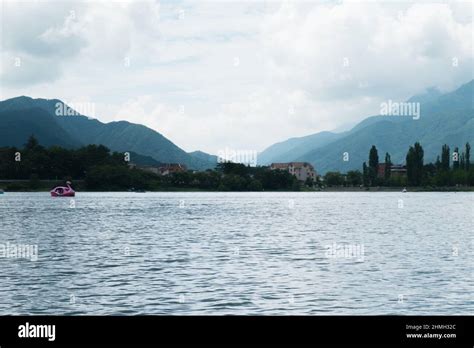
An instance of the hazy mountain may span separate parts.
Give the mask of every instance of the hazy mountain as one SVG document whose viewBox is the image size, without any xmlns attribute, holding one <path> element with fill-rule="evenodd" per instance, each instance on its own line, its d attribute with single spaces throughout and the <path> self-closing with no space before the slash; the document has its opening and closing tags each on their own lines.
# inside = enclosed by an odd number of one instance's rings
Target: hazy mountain
<svg viewBox="0 0 474 348">
<path fill-rule="evenodd" d="M 258 154 L 258 165 L 267 165 L 276 162 L 288 162 L 302 156 L 310 150 L 316 149 L 344 136 L 345 133 L 334 133 L 326 131 L 302 137 L 296 137 L 273 145 L 264 150 L 263 152 Z"/>
<path fill-rule="evenodd" d="M 200 160 L 209 163 L 210 166 L 213 167 L 215 166 L 218 160 L 218 158 L 217 156 L 208 154 L 202 151 L 195 151 L 193 152 L 189 152 L 188 154 L 192 156 L 192 157 Z"/>
<path fill-rule="evenodd" d="M 333 170 L 345 171 L 355 169 L 360 169 L 363 162 L 368 160 L 368 153 L 371 146 L 375 144 L 379 151 L 379 160 L 384 161 L 385 152 L 390 152 L 393 162 L 403 163 L 409 146 L 418 140 L 422 145 L 425 151 L 425 162 L 434 161 L 441 150 L 441 146 L 446 142 L 453 150 L 455 146 L 462 148 L 467 141 L 474 145 L 474 109 L 473 105 L 474 85 L 474 80 L 449 93 L 443 94 L 436 90 L 432 89 L 423 94 L 410 98 L 409 102 L 419 102 L 421 112 L 418 121 L 408 116 L 373 116 L 365 119 L 348 132 L 339 133 L 340 136 L 326 142 L 322 139 L 324 132 L 301 138 L 295 138 L 273 145 L 263 152 L 259 159 L 259 164 L 270 159 L 274 162 L 283 161 L 306 161 L 312 163 L 320 174 Z M 343 155 L 346 151 L 349 155 L 349 161 L 343 161 Z M 295 144 L 300 145 L 299 149 Z"/>
<path fill-rule="evenodd" d="M 427 89 L 423 92 L 410 98 L 407 102 L 415 102 L 426 103 L 424 104 L 431 102 L 435 100 L 443 94 L 436 88 L 432 87 Z"/>
<path fill-rule="evenodd" d="M 56 116 L 55 112 L 57 103 L 63 103 L 58 100 L 34 99 L 22 96 L 0 102 L 0 145 L 22 145 L 31 134 L 36 135 L 42 145 L 58 145 L 68 147 L 75 147 L 88 144 L 102 144 L 114 151 L 125 152 L 132 152 L 144 156 L 148 156 L 159 162 L 171 162 L 182 163 L 193 169 L 204 169 L 213 167 L 213 163 L 206 159 L 202 159 L 197 156 L 190 155 L 159 133 L 145 126 L 124 121 L 105 123 L 81 115 L 67 116 Z"/>
</svg>

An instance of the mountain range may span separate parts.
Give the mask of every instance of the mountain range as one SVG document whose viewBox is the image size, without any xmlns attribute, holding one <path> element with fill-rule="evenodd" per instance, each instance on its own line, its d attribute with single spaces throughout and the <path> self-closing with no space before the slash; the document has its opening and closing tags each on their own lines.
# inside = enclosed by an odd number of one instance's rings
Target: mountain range
<svg viewBox="0 0 474 348">
<path fill-rule="evenodd" d="M 116 152 L 131 152 L 131 161 L 140 164 L 155 165 L 161 163 L 183 163 L 191 169 L 201 170 L 215 167 L 217 157 L 198 151 L 191 153 L 187 153 L 161 134 L 145 126 L 124 121 L 104 123 L 80 114 L 59 100 L 55 99 L 35 99 L 25 96 L 21 96 L 0 102 L 0 146 L 13 146 L 22 147 L 30 135 L 34 135 L 42 145 L 47 146 L 57 145 L 68 148 L 74 148 L 90 144 L 102 144 Z M 65 111 L 63 116 L 56 116 L 58 102 Z"/>
<path fill-rule="evenodd" d="M 272 145 L 258 155 L 258 165 L 267 165 L 273 162 L 284 162 L 295 161 L 310 162 L 320 174 L 335 170 L 345 172 L 349 170 L 360 169 L 364 161 L 368 161 L 368 154 L 371 146 L 375 145 L 378 150 L 380 163 L 384 161 L 385 152 L 390 152 L 392 163 L 404 163 L 409 146 L 418 141 L 423 146 L 425 162 L 434 162 L 440 153 L 443 144 L 448 144 L 452 151 L 456 146 L 463 149 L 466 142 L 474 143 L 474 107 L 473 103 L 474 89 L 474 79 L 449 93 L 441 93 L 435 89 L 429 89 L 424 93 L 410 98 L 406 103 L 419 103 L 420 109 L 420 117 L 385 115 L 378 115 L 366 118 L 348 131 L 340 133 L 328 132 L 322 132 L 302 137 L 292 138 Z M 347 151 L 348 160 L 344 162 L 344 155 Z"/>
<path fill-rule="evenodd" d="M 435 89 L 429 89 L 424 93 L 410 98 L 407 102 L 420 104 L 420 119 L 408 116 L 389 116 L 379 115 L 368 117 L 347 131 L 338 133 L 325 131 L 302 137 L 293 138 L 274 144 L 258 155 L 258 165 L 266 165 L 276 162 L 302 161 L 311 163 L 320 174 L 335 170 L 343 172 L 361 168 L 363 162 L 368 160 L 368 153 L 371 146 L 375 144 L 379 153 L 379 161 L 383 162 L 385 153 L 389 152 L 393 163 L 404 163 L 408 147 L 418 141 L 424 148 L 425 162 L 434 162 L 441 151 L 441 145 L 448 144 L 453 150 L 456 146 L 462 149 L 467 141 L 474 145 L 474 79 L 453 91 L 444 94 Z M 143 125 L 122 121 L 106 123 L 77 113 L 59 99 L 38 99 L 22 96 L 0 102 L 0 146 L 11 146 L 22 147 L 30 135 L 35 135 L 43 146 L 59 145 L 68 148 L 75 148 L 90 144 L 102 144 L 114 151 L 131 153 L 132 161 L 138 164 L 157 165 L 161 163 L 183 163 L 191 169 L 202 170 L 215 167 L 218 157 L 200 151 L 186 152 L 158 132 Z M 74 116 L 57 116 L 55 111 L 59 102 L 64 109 L 73 111 Z"/>
</svg>

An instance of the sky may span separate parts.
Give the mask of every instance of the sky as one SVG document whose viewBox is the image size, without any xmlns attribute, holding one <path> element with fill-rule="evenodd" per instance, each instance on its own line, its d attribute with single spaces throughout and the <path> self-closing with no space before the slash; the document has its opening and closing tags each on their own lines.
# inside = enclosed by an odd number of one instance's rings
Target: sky
<svg viewBox="0 0 474 348">
<path fill-rule="evenodd" d="M 200 150 L 215 154 L 224 149 L 243 151 L 261 151 L 275 142 L 328 130 L 344 130 L 368 116 L 380 113 L 381 104 L 389 100 L 401 102 L 434 86 L 445 93 L 474 78 L 473 23 L 474 2 L 468 1 L 248 1 L 15 1 L 1 0 L 1 41 L 0 96 L 2 100 L 21 95 L 37 98 L 57 99 L 93 110 L 92 116 L 103 122 L 123 120 L 143 124 L 159 132 L 186 151 Z"/>
</svg>

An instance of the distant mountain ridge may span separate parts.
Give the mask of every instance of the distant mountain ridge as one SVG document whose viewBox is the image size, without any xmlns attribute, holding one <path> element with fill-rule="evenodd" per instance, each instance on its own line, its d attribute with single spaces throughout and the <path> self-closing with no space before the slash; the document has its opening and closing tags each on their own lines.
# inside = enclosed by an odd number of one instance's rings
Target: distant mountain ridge
<svg viewBox="0 0 474 348">
<path fill-rule="evenodd" d="M 158 163 L 184 163 L 188 168 L 201 170 L 214 167 L 216 163 L 212 161 L 211 154 L 207 157 L 202 154 L 198 156 L 186 152 L 159 133 L 145 126 L 124 121 L 104 123 L 75 112 L 75 116 L 57 116 L 55 112 L 58 103 L 62 103 L 67 110 L 71 108 L 58 99 L 35 99 L 25 96 L 21 96 L 0 102 L 0 146 L 22 146 L 32 133 L 39 139 L 40 143 L 46 146 L 57 145 L 71 148 L 91 144 L 102 144 L 114 151 L 123 152 L 133 152 L 139 155 L 139 160 L 144 160 L 148 155 L 146 162 L 151 164 L 154 159 Z"/>
<path fill-rule="evenodd" d="M 291 138 L 285 141 L 274 144 L 258 155 L 258 164 L 269 164 L 273 162 L 288 162 L 304 155 L 310 146 L 314 148 L 323 146 L 339 138 L 343 137 L 345 133 L 335 133 L 324 131 L 319 133 L 297 138 Z"/>
<path fill-rule="evenodd" d="M 271 146 L 259 154 L 258 163 L 264 165 L 274 162 L 303 161 L 312 163 L 319 173 L 336 170 L 344 172 L 349 170 L 360 169 L 363 162 L 368 160 L 368 153 L 371 146 L 375 145 L 379 151 L 379 160 L 383 162 L 386 151 L 390 153 L 393 162 L 403 163 L 409 146 L 418 140 L 422 145 L 425 151 L 425 162 L 434 161 L 441 150 L 441 146 L 445 143 L 450 145 L 452 151 L 457 145 L 461 150 L 466 142 L 474 143 L 474 79 L 454 91 L 444 94 L 435 89 L 430 89 L 425 93 L 411 98 L 406 102 L 416 102 L 420 103 L 421 116 L 418 120 L 405 116 L 387 116 L 379 115 L 369 117 L 360 122 L 349 131 L 341 133 L 322 132 L 299 138 L 292 138 Z M 350 157 L 348 161 L 343 161 L 343 155 L 346 151 Z"/>
<path fill-rule="evenodd" d="M 211 155 L 199 150 L 187 153 L 195 158 L 208 162 L 213 163 L 217 163 L 218 161 L 218 156 L 214 155 Z"/>
<path fill-rule="evenodd" d="M 425 162 L 434 161 L 445 143 L 452 147 L 463 148 L 466 142 L 474 143 L 474 79 L 453 91 L 444 94 L 435 89 L 430 89 L 423 93 L 411 98 L 406 102 L 418 102 L 421 106 L 421 118 L 415 121 L 412 117 L 379 115 L 368 117 L 354 126 L 351 130 L 339 133 L 323 132 L 279 142 L 269 147 L 258 155 L 258 165 L 265 165 L 275 162 L 304 161 L 313 164 L 319 173 L 336 170 L 343 172 L 361 168 L 362 163 L 368 159 L 368 151 L 373 144 L 379 149 L 379 160 L 383 162 L 385 151 L 391 154 L 392 162 L 403 163 L 409 146 L 419 140 L 425 151 Z M 55 112 L 57 103 L 61 103 L 68 108 L 63 102 L 57 99 L 36 99 L 23 96 L 5 100 L 0 102 L 0 146 L 23 146 L 30 135 L 34 134 L 44 146 L 60 145 L 71 149 L 89 144 L 102 144 L 114 151 L 131 152 L 136 159 L 147 164 L 171 163 L 183 163 L 191 169 L 202 170 L 215 167 L 218 157 L 199 151 L 187 153 L 161 134 L 145 126 L 124 121 L 105 123 L 82 115 L 68 116 L 57 116 Z M 344 162 L 343 157 L 347 151 L 350 160 Z"/>
</svg>

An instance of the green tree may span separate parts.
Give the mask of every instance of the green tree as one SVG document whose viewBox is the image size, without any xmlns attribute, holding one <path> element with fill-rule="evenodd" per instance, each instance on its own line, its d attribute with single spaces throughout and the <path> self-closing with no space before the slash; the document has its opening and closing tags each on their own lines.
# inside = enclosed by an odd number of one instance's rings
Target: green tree
<svg viewBox="0 0 474 348">
<path fill-rule="evenodd" d="M 441 160 L 440 162 L 440 157 L 438 154 L 435 164 L 435 166 L 437 170 L 441 170 L 442 169 Z"/>
<path fill-rule="evenodd" d="M 126 189 L 130 189 L 134 187 L 133 179 L 131 175 L 130 170 L 126 167 L 121 166 L 103 165 L 98 165 L 100 166 L 95 166 L 88 170 L 85 179 L 86 184 L 88 189 L 95 190 L 118 191 Z"/>
<path fill-rule="evenodd" d="M 324 177 L 324 179 L 327 185 L 330 186 L 340 186 L 344 184 L 344 177 L 341 173 L 337 172 L 327 172 Z"/>
<path fill-rule="evenodd" d="M 466 171 L 469 171 L 470 169 L 470 148 L 471 148 L 469 143 L 468 141 L 465 145 L 465 167 Z"/>
<path fill-rule="evenodd" d="M 309 187 L 313 187 L 314 186 L 314 182 L 313 178 L 309 177 L 305 180 L 305 185 Z"/>
<path fill-rule="evenodd" d="M 247 188 L 247 183 L 245 179 L 241 176 L 234 174 L 229 174 L 224 176 L 222 180 L 222 184 L 230 190 L 233 191 L 243 191 Z"/>
<path fill-rule="evenodd" d="M 408 184 L 414 186 L 418 186 L 421 184 L 423 177 L 423 162 L 424 152 L 422 147 L 417 141 L 412 148 L 411 145 L 406 157 L 407 174 Z"/>
<path fill-rule="evenodd" d="M 372 146 L 369 153 L 369 172 L 370 184 L 375 187 L 377 176 L 377 170 L 379 161 L 377 148 L 373 144 Z"/>
<path fill-rule="evenodd" d="M 458 185 L 463 185 L 467 184 L 468 180 L 468 174 L 465 170 L 457 169 L 458 170 L 453 170 L 452 177 L 452 183 Z"/>
<path fill-rule="evenodd" d="M 262 185 L 264 190 L 290 190 L 295 187 L 299 185 L 298 181 L 295 176 L 284 170 L 271 170 L 267 168 L 259 167 L 255 169 L 254 178 L 260 181 Z"/>
<path fill-rule="evenodd" d="M 431 163 L 427 163 L 429 164 L 425 164 L 423 170 L 423 185 L 430 186 L 430 185 L 434 185 L 433 178 L 436 174 L 437 170 L 435 164 Z"/>
<path fill-rule="evenodd" d="M 455 170 L 459 169 L 459 166 L 460 156 L 458 147 L 455 147 L 453 154 L 453 170 Z"/>
<path fill-rule="evenodd" d="M 450 149 L 448 145 L 446 144 L 444 144 L 442 148 L 441 159 L 441 169 L 444 170 L 448 171 L 450 168 Z"/>
<path fill-rule="evenodd" d="M 253 179 L 249 182 L 248 186 L 248 190 L 251 191 L 262 191 L 263 187 L 260 181 L 255 179 Z"/>
<path fill-rule="evenodd" d="M 227 162 L 221 162 L 217 164 L 217 170 L 222 173 L 225 174 L 232 174 L 242 176 L 244 176 L 248 174 L 250 170 L 250 166 L 247 166 L 241 163 Z"/>
<path fill-rule="evenodd" d="M 346 176 L 347 178 L 347 182 L 352 186 L 360 186 L 363 182 L 363 174 L 358 170 L 351 170 L 353 171 L 348 171 Z"/>
<path fill-rule="evenodd" d="M 459 166 L 461 169 L 465 169 L 465 153 L 463 152 L 460 157 Z"/>
<path fill-rule="evenodd" d="M 387 152 L 385 156 L 385 179 L 386 183 L 388 182 L 390 178 L 391 172 L 390 170 L 392 165 L 391 158 L 390 154 Z"/>
<path fill-rule="evenodd" d="M 37 174 L 39 179 L 45 179 L 48 177 L 51 167 L 50 158 L 47 149 L 40 145 L 37 140 L 34 136 L 30 136 L 22 152 L 22 158 L 21 162 L 22 172 L 22 178 L 28 178 L 32 174 Z"/>
<path fill-rule="evenodd" d="M 25 150 L 34 150 L 40 146 L 38 141 L 34 135 L 30 135 L 30 136 L 28 139 L 26 144 L 25 145 Z"/>
<path fill-rule="evenodd" d="M 170 175 L 170 179 L 173 186 L 178 187 L 184 188 L 192 186 L 191 185 L 192 179 L 192 174 L 188 172 L 178 172 Z"/>
<path fill-rule="evenodd" d="M 369 177 L 368 168 L 365 161 L 364 163 L 363 161 L 363 174 L 362 172 L 363 178 L 363 185 L 366 187 L 370 186 L 369 185 L 369 181 L 370 181 Z"/>
</svg>

